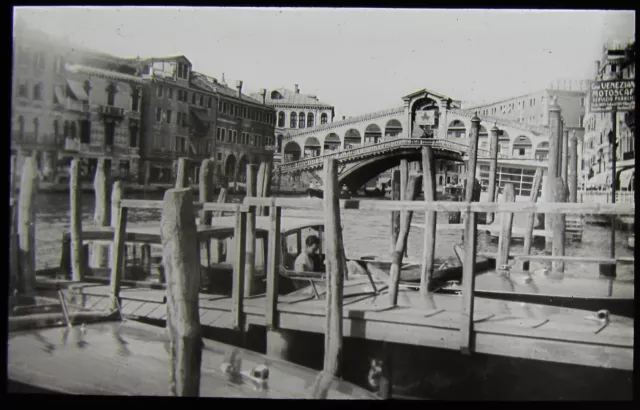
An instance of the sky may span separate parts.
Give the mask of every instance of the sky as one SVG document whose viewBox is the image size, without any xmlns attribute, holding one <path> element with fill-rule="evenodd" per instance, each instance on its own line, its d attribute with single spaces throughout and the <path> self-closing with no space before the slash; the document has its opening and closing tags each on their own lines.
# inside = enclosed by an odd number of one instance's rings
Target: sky
<svg viewBox="0 0 640 410">
<path fill-rule="evenodd" d="M 16 7 L 14 17 L 54 37 L 65 38 L 80 46 L 122 57 L 142 57 L 184 55 L 192 62 L 194 70 L 221 79 L 223 73 L 228 84 L 233 87 L 236 80 L 244 80 L 244 90 L 254 91 L 284 87 L 292 90 L 297 83 L 302 93 L 317 95 L 320 101 L 336 106 L 336 119 L 402 106 L 402 96 L 426 88 L 468 103 L 488 102 L 540 90 L 558 79 L 588 79 L 593 77 L 594 61 L 600 58 L 604 42 L 618 37 L 623 42 L 635 37 L 635 11 L 569 11 L 382 9 L 183 8 L 161 7 Z"/>
</svg>

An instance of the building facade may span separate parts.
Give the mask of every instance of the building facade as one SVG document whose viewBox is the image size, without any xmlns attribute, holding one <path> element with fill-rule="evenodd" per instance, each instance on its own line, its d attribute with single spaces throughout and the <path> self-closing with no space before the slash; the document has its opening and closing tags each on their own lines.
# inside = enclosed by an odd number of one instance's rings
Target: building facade
<svg viewBox="0 0 640 410">
<path fill-rule="evenodd" d="M 274 89 L 267 92 L 265 96 L 265 103 L 274 109 L 276 113 L 275 132 L 276 139 L 274 148 L 277 153 L 282 153 L 282 141 L 284 136 L 302 129 L 309 128 L 333 122 L 335 114 L 335 109 L 333 105 L 321 102 L 315 95 L 301 94 L 297 83 L 293 91 L 284 88 Z M 321 148 L 319 144 L 318 145 L 309 147 L 309 154 L 319 155 Z M 304 154 L 302 153 L 296 157 L 294 154 L 291 158 L 282 158 L 277 154 L 277 159 L 286 161 L 299 159 Z M 254 98 L 261 98 L 261 96 L 254 94 Z"/>
<path fill-rule="evenodd" d="M 611 178 L 612 154 L 609 136 L 612 130 L 612 124 L 613 115 L 609 112 L 591 112 L 589 108 L 589 98 L 587 98 L 587 110 L 585 120 L 585 129 L 583 153 L 583 159 L 581 163 L 582 179 L 587 188 L 598 189 L 611 189 Z M 635 110 L 633 111 L 619 111 L 616 115 L 616 169 L 617 175 L 616 188 L 622 190 L 635 190 Z M 595 62 L 594 81 L 621 79 L 619 80 L 635 80 L 635 42 L 627 45 L 613 44 L 604 45 L 601 59 Z"/>
</svg>

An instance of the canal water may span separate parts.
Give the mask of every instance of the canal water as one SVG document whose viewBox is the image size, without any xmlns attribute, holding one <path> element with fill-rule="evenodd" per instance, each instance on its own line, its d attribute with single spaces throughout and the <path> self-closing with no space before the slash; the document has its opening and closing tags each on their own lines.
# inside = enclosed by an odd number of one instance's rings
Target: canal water
<svg viewBox="0 0 640 410">
<path fill-rule="evenodd" d="M 477 354 L 466 356 L 457 351 L 414 346 L 408 346 L 345 338 L 343 346 L 342 375 L 345 379 L 368 388 L 367 377 L 371 359 L 381 357 L 384 348 L 393 355 L 393 381 L 395 393 L 402 396 L 447 400 L 602 400 L 632 399 L 632 373 L 618 371 Z M 390 252 L 390 212 L 344 210 L 342 214 L 343 234 L 347 257 L 374 255 L 388 259 Z M 69 194 L 39 194 L 36 203 L 37 269 L 59 265 L 62 233 L 69 230 Z M 582 243 L 567 243 L 567 254 L 578 256 L 608 256 L 610 235 L 608 227 L 585 224 Z M 290 359 L 299 364 L 320 370 L 322 366 L 324 335 L 299 332 Z M 461 232 L 437 232 L 436 258 L 438 263 L 445 261 L 458 264 L 452 246 L 462 243 Z M 251 328 L 243 346 L 259 352 L 265 353 L 266 337 L 264 328 Z M 423 243 L 422 229 L 412 228 L 409 239 L 408 259 L 420 260 Z M 132 209 L 129 213 L 131 224 L 160 221 L 160 210 Z M 596 264 L 567 264 L 566 276 L 598 277 L 598 270 Z M 616 255 L 621 256 L 633 256 L 633 251 L 626 247 L 627 237 L 632 232 L 620 230 L 616 236 Z M 92 224 L 94 201 L 92 193 L 82 197 L 83 224 Z M 224 342 L 238 344 L 237 335 L 219 329 L 204 336 Z M 497 244 L 485 235 L 480 235 L 479 251 L 497 252 Z M 283 216 L 322 218 L 321 212 L 283 210 Z M 633 278 L 633 265 L 618 265 L 618 278 L 623 279 Z M 412 223 L 423 224 L 424 214 L 415 212 Z M 447 214 L 442 213 L 438 215 L 438 223 L 448 224 Z M 522 243 L 515 243 L 512 253 L 522 252 Z M 229 196 L 228 201 L 238 203 L 243 197 Z M 145 198 L 144 194 L 127 194 L 128 198 Z M 161 194 L 156 193 L 145 199 L 162 199 Z M 544 249 L 536 248 L 532 252 L 543 255 Z M 545 265 L 532 263 L 532 269 L 537 269 Z"/>
</svg>

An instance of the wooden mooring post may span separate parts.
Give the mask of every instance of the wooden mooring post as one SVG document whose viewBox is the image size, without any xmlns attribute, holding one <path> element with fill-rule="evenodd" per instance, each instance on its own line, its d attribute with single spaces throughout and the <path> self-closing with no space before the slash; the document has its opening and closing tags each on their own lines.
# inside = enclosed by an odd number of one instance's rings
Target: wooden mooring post
<svg viewBox="0 0 640 410">
<path fill-rule="evenodd" d="M 171 369 L 170 394 L 174 396 L 186 396 L 195 397 L 199 396 L 203 342 L 200 323 L 199 298 L 200 279 L 196 227 L 193 215 L 193 200 L 190 187 L 181 189 L 171 189 L 165 192 L 161 221 L 161 235 L 163 247 L 163 263 L 167 281 L 167 309 L 166 322 L 170 337 Z"/>
<path fill-rule="evenodd" d="M 19 277 L 17 289 L 19 294 L 30 295 L 35 291 L 36 280 L 35 275 L 35 242 L 35 226 L 36 222 L 35 207 L 35 198 L 37 191 L 37 165 L 35 157 L 27 157 L 23 165 L 18 206 L 18 221 L 17 225 L 19 250 L 18 257 Z"/>
<path fill-rule="evenodd" d="M 531 251 L 533 239 L 533 234 L 536 218 L 536 213 L 533 212 L 527 215 L 524 238 L 523 254 L 529 255 Z M 532 189 L 530 193 L 529 202 L 536 203 L 542 184 L 543 171 L 542 168 L 537 168 L 534 177 Z M 524 271 L 528 271 L 530 267 L 530 261 L 526 260 L 518 261 L 518 269 Z"/>
<path fill-rule="evenodd" d="M 114 224 L 114 241 L 112 245 L 111 252 L 110 291 L 112 302 L 111 308 L 114 310 L 120 306 L 119 295 L 121 285 L 125 272 L 126 229 L 127 225 L 128 208 L 122 207 L 121 204 L 122 188 L 121 181 L 116 181 L 113 186 L 112 195 L 112 224 Z"/>
<path fill-rule="evenodd" d="M 436 232 L 437 214 L 433 211 L 427 211 L 425 214 L 424 236 L 421 275 L 420 288 L 422 294 L 429 293 L 429 284 L 433 276 L 436 239 Z M 436 180 L 435 173 L 435 161 L 431 147 L 422 147 L 423 180 L 424 202 L 432 202 L 436 200 L 435 193 Z"/>
<path fill-rule="evenodd" d="M 403 256 L 405 255 L 407 247 L 407 243 L 410 230 L 413 211 L 407 211 L 401 227 L 397 242 L 394 251 L 391 256 L 392 263 L 390 268 L 389 289 L 390 306 L 396 306 L 397 304 L 401 269 Z M 412 175 L 409 180 L 405 198 L 412 201 L 416 199 L 422 182 L 422 175 Z"/>
<path fill-rule="evenodd" d="M 188 175 L 188 158 L 182 157 L 178 159 L 176 177 L 175 188 L 181 188 L 190 187 Z"/>
<path fill-rule="evenodd" d="M 494 202 L 496 194 L 497 174 L 497 162 L 499 141 L 499 137 L 502 132 L 495 124 L 491 130 L 490 141 L 490 162 L 489 175 L 488 198 L 488 202 Z M 486 224 L 491 224 L 494 220 L 494 213 L 487 213 L 486 218 Z"/>
<path fill-rule="evenodd" d="M 400 164 L 400 200 L 407 200 L 407 188 L 409 180 L 409 169 L 408 160 L 404 159 L 401 159 Z M 401 211 L 400 216 L 400 229 L 404 225 L 408 215 L 406 211 Z M 405 252 L 404 256 L 407 256 L 407 251 L 405 247 L 404 253 Z"/>
<path fill-rule="evenodd" d="M 550 131 L 549 144 L 548 169 L 544 193 L 545 201 L 549 202 L 553 201 L 554 195 L 552 188 L 554 177 L 561 177 L 561 156 L 563 127 L 561 115 L 561 109 L 557 102 L 556 98 L 552 97 L 551 103 L 549 107 L 549 127 Z M 549 230 L 553 216 L 552 214 L 545 214 L 545 230 Z M 548 252 L 552 246 L 552 242 L 545 237 L 545 247 Z"/>
<path fill-rule="evenodd" d="M 80 281 L 84 280 L 85 255 L 83 250 L 82 241 L 82 196 L 80 182 L 80 160 L 76 158 L 72 160 L 70 170 L 70 192 L 71 226 L 71 275 L 73 281 Z"/>
<path fill-rule="evenodd" d="M 552 238 L 552 256 L 565 256 L 565 214 L 551 214 L 552 217 L 550 223 L 553 237 Z M 550 182 L 553 202 L 558 203 L 562 203 L 566 202 L 567 196 L 567 189 L 562 177 L 553 177 Z M 554 260 L 552 263 L 552 274 L 563 274 L 565 262 L 562 260 Z"/>
<path fill-rule="evenodd" d="M 391 214 L 391 233 L 390 253 L 394 253 L 400 229 L 400 219 L 401 221 L 400 211 L 392 211 Z M 401 200 L 401 177 L 400 170 L 393 170 L 391 178 L 391 200 Z"/>
<path fill-rule="evenodd" d="M 501 218 L 501 228 L 499 236 L 498 255 L 496 263 L 496 267 L 501 270 L 503 267 L 508 266 L 509 254 L 511 243 L 512 230 L 514 214 L 511 212 L 503 212 Z M 515 193 L 513 183 L 506 183 L 504 187 L 504 203 L 510 203 L 515 201 Z"/>
<path fill-rule="evenodd" d="M 257 193 L 257 197 L 269 197 L 271 194 L 271 187 L 272 169 L 273 165 L 271 161 L 264 161 L 260 164 L 260 168 L 258 172 Z M 268 216 L 270 211 L 269 207 L 259 207 L 258 212 L 258 216 Z"/>
<path fill-rule="evenodd" d="M 570 202 L 575 203 L 577 202 L 578 176 L 578 157 L 577 150 L 578 138 L 574 130 L 570 138 L 570 142 L 569 167 L 569 182 Z"/>
<path fill-rule="evenodd" d="M 255 251 L 256 245 L 255 233 L 256 219 L 256 206 L 251 206 L 247 214 L 246 245 L 246 251 L 244 289 L 244 296 L 249 298 L 253 293 L 253 281 L 255 266 L 256 255 Z M 257 165 L 253 164 L 247 164 L 246 173 L 246 197 L 256 197 L 256 179 Z"/>
<path fill-rule="evenodd" d="M 98 227 L 104 227 L 109 226 L 111 221 L 110 192 L 109 170 L 105 168 L 105 158 L 100 158 L 98 162 L 94 179 L 95 206 L 94 207 L 94 224 Z M 91 266 L 98 267 L 106 267 L 108 263 L 108 245 L 96 244 L 92 244 L 92 261 Z"/>
<path fill-rule="evenodd" d="M 473 350 L 473 321 L 475 277 L 474 270 L 476 260 L 477 246 L 477 214 L 470 211 L 466 211 L 464 221 L 464 237 L 465 251 L 463 264 L 462 287 L 463 285 L 462 300 L 462 319 L 460 335 L 460 348 L 463 353 L 468 354 Z M 477 116 L 477 111 L 471 119 L 471 126 L 469 138 L 468 160 L 465 199 L 467 203 L 471 203 L 474 198 L 475 175 L 476 171 L 478 142 L 480 126 L 480 120 Z"/>
<path fill-rule="evenodd" d="M 203 159 L 199 172 L 199 202 L 204 203 L 211 202 L 213 201 L 214 191 L 213 181 L 214 165 L 213 161 L 209 159 Z M 200 225 L 209 226 L 212 224 L 212 212 L 203 210 L 199 214 Z M 206 266 L 209 267 L 211 263 L 211 241 L 209 240 L 204 244 L 204 248 L 206 255 Z M 199 243 L 198 245 L 202 250 L 202 247 Z"/>
<path fill-rule="evenodd" d="M 323 370 L 316 382 L 314 390 L 314 399 L 326 399 L 333 377 L 339 375 L 342 350 L 343 324 L 343 289 L 345 270 L 345 260 L 340 217 L 339 195 L 341 189 L 338 182 L 338 161 L 334 159 L 326 159 L 324 163 L 325 174 L 324 205 L 325 235 L 326 245 L 326 276 L 327 280 L 325 337 Z"/>
</svg>

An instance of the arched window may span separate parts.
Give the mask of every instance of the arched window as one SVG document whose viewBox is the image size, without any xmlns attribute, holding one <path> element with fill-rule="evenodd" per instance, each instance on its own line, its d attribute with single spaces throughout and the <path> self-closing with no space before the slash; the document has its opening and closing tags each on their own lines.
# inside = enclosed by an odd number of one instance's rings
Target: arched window
<svg viewBox="0 0 640 410">
<path fill-rule="evenodd" d="M 285 113 L 281 111 L 278 114 L 278 127 L 285 127 Z"/>
<path fill-rule="evenodd" d="M 34 85 L 33 90 L 33 100 L 42 100 L 42 87 L 40 83 L 38 83 Z"/>
<path fill-rule="evenodd" d="M 308 113 L 307 116 L 307 127 L 312 128 L 314 125 L 314 114 L 312 113 Z"/>
<path fill-rule="evenodd" d="M 74 121 L 71 121 L 70 124 L 70 137 L 73 139 L 77 138 L 76 137 L 76 125 Z"/>
<path fill-rule="evenodd" d="M 24 120 L 23 116 L 18 116 L 18 135 L 20 139 L 24 138 Z"/>
<path fill-rule="evenodd" d="M 304 112 L 300 112 L 299 115 L 299 128 L 305 128 L 305 114 Z"/>
<path fill-rule="evenodd" d="M 275 90 L 271 92 L 270 98 L 275 100 L 276 99 L 282 99 L 282 95 L 277 91 L 275 91 Z"/>
<path fill-rule="evenodd" d="M 115 95 L 117 91 L 117 90 L 116 86 L 112 83 L 111 83 L 107 86 L 106 90 L 107 94 L 107 105 L 112 106 L 114 106 L 115 102 Z"/>
<path fill-rule="evenodd" d="M 34 137 L 35 140 L 37 140 L 39 135 L 39 121 L 36 117 L 33 121 Z"/>
<path fill-rule="evenodd" d="M 328 117 L 326 113 L 323 113 L 321 116 L 321 125 L 326 124 L 328 119 Z"/>
<path fill-rule="evenodd" d="M 297 114 L 294 112 L 293 111 L 290 115 L 290 128 L 297 128 Z"/>
<path fill-rule="evenodd" d="M 443 184 L 443 176 L 441 176 L 443 175 L 439 176 L 439 183 L 438 185 L 442 186 Z"/>
</svg>

